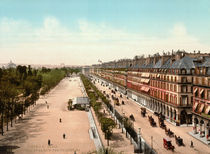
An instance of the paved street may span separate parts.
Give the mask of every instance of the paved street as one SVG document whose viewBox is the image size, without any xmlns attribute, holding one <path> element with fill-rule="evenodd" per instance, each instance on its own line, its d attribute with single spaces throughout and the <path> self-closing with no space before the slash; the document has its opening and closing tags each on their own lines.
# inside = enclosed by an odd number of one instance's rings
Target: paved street
<svg viewBox="0 0 210 154">
<path fill-rule="evenodd" d="M 33 108 L 31 112 L 29 113 L 12 128 L 10 128 L 8 132 L 5 133 L 5 136 L 0 136 L 0 148 L 6 148 L 10 145 L 12 147 L 14 152 L 22 154 L 35 153 L 69 153 L 73 154 L 75 150 L 77 153 L 86 153 L 89 151 L 95 151 L 95 146 L 93 141 L 90 137 L 89 132 L 90 127 L 87 112 L 83 111 L 67 111 L 67 105 L 68 99 L 73 97 L 82 96 L 81 88 L 79 85 L 79 78 L 77 77 L 75 78 L 66 78 L 59 83 L 57 87 L 50 91 L 46 96 L 41 98 L 37 101 L 37 105 Z M 48 146 L 48 138 L 51 142 L 52 145 Z M 61 124 L 59 121 L 60 117 L 62 120 Z M 65 132 L 65 139 L 63 139 L 63 135 Z M 49 105 L 49 109 L 47 109 L 47 105 Z M 47 101 L 47 104 L 44 102 Z"/>
<path fill-rule="evenodd" d="M 134 126 L 137 131 L 139 127 L 140 129 L 141 127 L 141 133 L 144 139 L 147 143 L 151 145 L 151 136 L 153 136 L 153 148 L 159 153 L 173 153 L 171 150 L 166 150 L 163 146 L 163 137 L 169 138 L 165 135 L 165 131 L 158 126 L 158 119 L 155 115 L 147 110 L 148 115 L 152 115 L 156 122 L 158 127 L 154 127 L 150 126 L 149 122 L 147 117 L 143 118 L 141 114 L 140 106 L 133 101 L 132 100 L 128 100 L 123 94 L 123 96 L 122 100 L 119 96 L 119 92 L 118 91 L 116 95 L 119 99 L 121 105 L 121 101 L 124 100 L 125 104 L 125 105 L 116 106 L 117 111 L 121 113 L 122 115 L 123 111 L 128 118 L 131 114 L 133 114 L 135 119 Z M 188 153 L 193 154 L 199 154 L 210 153 L 209 147 L 201 142 L 197 140 L 188 134 L 189 131 L 192 131 L 192 127 L 177 127 L 167 122 L 165 122 L 167 126 L 167 128 L 170 128 L 176 135 L 181 137 L 182 138 L 185 145 L 185 147 L 181 146 L 179 148 L 175 142 L 175 138 L 171 138 L 172 142 L 173 143 L 171 144 L 175 146 L 175 151 L 174 153 L 183 153 L 184 154 Z M 97 83 L 96 82 L 96 86 L 101 90 L 104 91 L 111 96 L 111 90 L 110 90 L 106 87 L 101 86 L 101 84 Z M 194 148 L 191 148 L 190 145 L 191 140 L 192 140 L 194 144 Z M 112 103 L 113 105 L 113 100 Z"/>
</svg>

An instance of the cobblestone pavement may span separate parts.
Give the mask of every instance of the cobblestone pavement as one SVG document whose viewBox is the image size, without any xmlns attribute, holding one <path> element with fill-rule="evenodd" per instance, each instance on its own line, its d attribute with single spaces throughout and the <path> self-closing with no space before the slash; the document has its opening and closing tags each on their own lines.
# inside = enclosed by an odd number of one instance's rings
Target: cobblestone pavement
<svg viewBox="0 0 210 154">
<path fill-rule="evenodd" d="M 163 139 L 164 137 L 169 138 L 165 135 L 165 131 L 158 126 L 158 118 L 149 111 L 147 109 L 147 116 L 151 114 L 157 124 L 157 127 L 154 127 L 150 126 L 149 122 L 147 117 L 143 117 L 141 116 L 141 112 L 140 105 L 132 100 L 128 100 L 123 94 L 123 98 L 119 98 L 120 94 L 121 93 L 117 92 L 116 95 L 119 99 L 121 105 L 121 101 L 124 100 L 125 104 L 126 105 L 115 106 L 116 110 L 122 114 L 124 112 L 127 117 L 129 117 L 131 113 L 132 114 L 133 114 L 135 119 L 134 126 L 137 131 L 139 127 L 140 129 L 141 127 L 141 133 L 144 140 L 149 144 L 152 144 L 154 149 L 159 153 L 162 154 L 169 153 L 198 154 L 205 154 L 210 153 L 210 149 L 208 145 L 206 145 L 189 135 L 188 132 L 192 131 L 192 127 L 177 127 L 168 122 L 165 122 L 165 123 L 169 129 L 173 131 L 176 135 L 181 137 L 182 138 L 185 145 L 186 146 L 181 146 L 179 147 L 175 142 L 175 137 L 171 138 L 172 142 L 172 145 L 176 146 L 175 147 L 175 151 L 173 152 L 169 150 L 166 150 L 163 146 Z M 102 91 L 106 91 L 106 94 L 109 94 L 111 97 L 111 90 L 107 87 L 101 86 L 101 84 L 97 83 L 96 82 L 96 86 Z M 190 146 L 190 142 L 193 141 L 194 145 L 193 149 Z M 151 135 L 153 138 L 153 142 L 151 143 Z M 112 103 L 113 105 L 113 100 Z"/>
<path fill-rule="evenodd" d="M 41 98 L 37 101 L 37 105 L 21 120 L 12 128 L 9 128 L 9 131 L 5 133 L 5 136 L 0 136 L 0 149 L 6 149 L 1 153 L 6 153 L 5 151 L 11 151 L 22 154 L 41 153 L 50 154 L 54 153 L 65 154 L 71 154 L 75 152 L 80 153 L 86 153 L 90 151 L 95 151 L 96 149 L 93 141 L 90 137 L 89 132 L 90 127 L 87 112 L 83 111 L 67 111 L 67 105 L 68 99 L 75 97 L 82 96 L 81 88 L 79 85 L 79 77 L 75 78 L 66 78 L 59 83 L 49 94 Z M 50 141 L 52 145 L 48 146 L 48 138 Z M 65 139 L 62 137 L 65 132 Z M 62 122 L 58 122 L 61 117 Z M 49 105 L 49 109 L 47 109 L 47 105 Z M 12 148 L 14 150 L 9 150 Z M 47 101 L 47 104 L 44 102 Z"/>
</svg>

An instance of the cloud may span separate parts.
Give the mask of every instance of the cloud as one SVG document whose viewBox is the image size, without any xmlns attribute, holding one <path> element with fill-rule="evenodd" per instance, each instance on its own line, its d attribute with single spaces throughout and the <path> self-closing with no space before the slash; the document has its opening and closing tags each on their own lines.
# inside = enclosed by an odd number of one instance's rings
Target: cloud
<svg viewBox="0 0 210 154">
<path fill-rule="evenodd" d="M 183 23 L 177 23 L 172 27 L 170 31 L 166 31 L 169 37 L 163 38 L 155 37 L 150 37 L 143 35 L 140 33 L 133 33 L 126 29 L 116 28 L 105 23 L 93 23 L 83 19 L 78 20 L 78 31 L 71 30 L 71 27 L 67 27 L 56 18 L 52 16 L 44 18 L 42 25 L 38 27 L 27 21 L 10 19 L 5 17 L 0 20 L 0 51 L 2 55 L 0 59 L 2 61 L 7 61 L 13 57 L 13 60 L 22 63 L 55 63 L 57 64 L 63 62 L 67 64 L 83 65 L 88 64 L 97 63 L 98 59 L 102 59 L 103 61 L 107 61 L 126 57 L 131 58 L 136 55 L 145 54 L 152 54 L 161 51 L 184 49 L 188 51 L 198 50 L 205 51 L 209 49 L 207 45 L 200 43 L 198 38 L 187 33 L 187 29 Z"/>
</svg>

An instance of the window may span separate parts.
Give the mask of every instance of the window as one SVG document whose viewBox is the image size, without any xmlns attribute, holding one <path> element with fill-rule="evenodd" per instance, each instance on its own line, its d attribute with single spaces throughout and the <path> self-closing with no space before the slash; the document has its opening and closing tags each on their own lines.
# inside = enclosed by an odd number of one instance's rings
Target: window
<svg viewBox="0 0 210 154">
<path fill-rule="evenodd" d="M 182 69 L 181 72 L 181 74 L 186 74 L 186 70 L 184 69 Z"/>
<path fill-rule="evenodd" d="M 177 85 L 174 85 L 174 92 L 177 92 Z"/>
<path fill-rule="evenodd" d="M 181 86 L 181 91 L 182 93 L 186 93 L 187 91 L 187 86 Z"/>
<path fill-rule="evenodd" d="M 175 76 L 174 82 L 176 82 L 176 78 Z"/>
<path fill-rule="evenodd" d="M 188 104 L 187 100 L 188 102 L 188 96 L 181 96 L 181 101 L 182 99 L 181 104 L 183 105 L 187 105 Z"/>
<path fill-rule="evenodd" d="M 205 96 L 205 90 L 203 88 L 200 92 L 200 96 L 203 100 Z"/>
<path fill-rule="evenodd" d="M 182 79 L 181 77 L 182 83 L 186 83 L 187 82 L 187 78 L 186 77 L 182 77 Z"/>
<path fill-rule="evenodd" d="M 173 85 L 171 83 L 170 87 L 170 91 L 173 91 Z"/>
</svg>

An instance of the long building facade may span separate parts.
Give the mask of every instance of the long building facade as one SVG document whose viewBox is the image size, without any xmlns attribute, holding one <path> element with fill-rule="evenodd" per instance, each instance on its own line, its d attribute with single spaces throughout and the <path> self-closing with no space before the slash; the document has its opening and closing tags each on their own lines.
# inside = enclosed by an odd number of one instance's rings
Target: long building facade
<svg viewBox="0 0 210 154">
<path fill-rule="evenodd" d="M 127 59 L 104 63 L 100 65 L 93 65 L 91 73 L 103 79 L 109 86 L 117 89 L 142 105 L 155 112 L 162 113 L 169 120 L 179 125 L 186 124 L 194 124 L 194 133 L 200 133 L 208 140 L 210 133 L 210 88 L 210 54 L 192 53 L 188 53 L 179 51 L 171 54 L 165 54 L 161 56 L 158 54 L 146 58 L 142 57 L 138 57 L 133 59 Z"/>
</svg>

